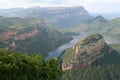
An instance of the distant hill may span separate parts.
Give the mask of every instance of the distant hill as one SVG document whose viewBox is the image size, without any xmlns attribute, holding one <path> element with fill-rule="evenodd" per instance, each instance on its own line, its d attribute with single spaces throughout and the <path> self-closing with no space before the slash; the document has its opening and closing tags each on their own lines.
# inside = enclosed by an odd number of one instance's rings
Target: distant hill
<svg viewBox="0 0 120 80">
<path fill-rule="evenodd" d="M 9 17 L 32 17 L 36 18 L 34 17 L 39 18 L 37 17 L 43 18 L 47 21 L 45 22 L 52 27 L 59 28 L 67 27 L 71 27 L 75 26 L 81 22 L 83 22 L 89 19 L 90 17 L 91 19 L 91 17 L 88 12 L 88 11 L 83 8 L 82 6 L 77 6 L 79 7 L 51 7 L 43 8 L 37 7 L 29 8 L 23 9 L 25 8 L 21 8 L 15 9 L 17 8 L 13 9 L 15 8 L 11 9 L 6 9 L 0 10 L 0 15 Z"/>
<path fill-rule="evenodd" d="M 43 56 L 47 56 L 48 52 L 54 49 L 64 43 L 67 42 L 72 39 L 72 38 L 65 35 L 59 32 L 54 29 L 50 28 L 46 25 L 46 23 L 44 19 L 34 18 L 17 18 L 19 17 L 6 18 L 2 17 L 0 20 L 0 31 L 1 29 L 0 36 L 0 48 L 7 50 L 20 52 L 25 53 L 31 54 L 32 53 L 42 53 Z"/>
<path fill-rule="evenodd" d="M 107 20 L 103 17 L 100 15 L 98 16 L 97 16 L 91 19 L 90 20 L 85 22 L 86 23 L 81 23 L 75 27 L 71 28 L 69 28 L 69 31 L 75 32 L 79 31 L 78 32 L 80 31 L 90 33 L 100 33 L 104 36 L 108 36 L 113 38 L 117 40 L 118 43 L 120 43 L 119 41 L 120 37 L 119 38 L 120 34 L 120 27 L 119 29 L 120 23 L 120 18 L 116 18 L 111 20 Z"/>
<path fill-rule="evenodd" d="M 120 61 L 119 63 L 120 57 L 120 53 L 115 50 L 105 42 L 103 37 L 100 34 L 96 33 L 97 34 L 90 35 L 84 39 L 80 41 L 74 46 L 73 47 L 66 50 L 65 51 L 61 57 L 62 61 L 62 71 L 63 69 L 65 71 L 65 75 L 64 73 L 63 76 L 61 80 L 80 80 L 78 79 L 85 80 L 116 80 L 120 79 L 120 74 L 119 76 L 120 70 Z"/>
</svg>

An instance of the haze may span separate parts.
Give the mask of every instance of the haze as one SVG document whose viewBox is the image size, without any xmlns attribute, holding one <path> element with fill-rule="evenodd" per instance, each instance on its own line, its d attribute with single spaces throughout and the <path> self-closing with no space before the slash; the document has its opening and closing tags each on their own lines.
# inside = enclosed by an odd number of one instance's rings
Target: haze
<svg viewBox="0 0 120 80">
<path fill-rule="evenodd" d="M 42 7 L 58 7 L 63 6 L 65 7 L 68 6 L 66 7 L 71 6 L 84 6 L 89 12 L 93 12 L 104 13 L 102 12 L 107 13 L 120 13 L 120 0 L 0 0 L 0 8 L 5 9 L 9 8 L 13 8 L 24 7 L 22 8 L 35 7 L 37 6 Z"/>
</svg>

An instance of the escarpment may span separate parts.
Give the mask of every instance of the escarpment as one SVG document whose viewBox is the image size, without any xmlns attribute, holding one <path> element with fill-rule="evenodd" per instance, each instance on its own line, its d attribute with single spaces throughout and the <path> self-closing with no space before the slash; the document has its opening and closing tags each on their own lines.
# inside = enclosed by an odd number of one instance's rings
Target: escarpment
<svg viewBox="0 0 120 80">
<path fill-rule="evenodd" d="M 67 49 L 64 54 L 63 54 L 61 58 L 62 60 L 62 70 L 76 69 L 84 67 L 89 66 L 95 61 L 98 59 L 103 57 L 105 53 L 106 54 L 110 53 L 114 50 L 104 41 L 104 39 L 100 34 L 96 33 L 96 34 L 91 35 L 80 41 L 72 48 Z"/>
</svg>

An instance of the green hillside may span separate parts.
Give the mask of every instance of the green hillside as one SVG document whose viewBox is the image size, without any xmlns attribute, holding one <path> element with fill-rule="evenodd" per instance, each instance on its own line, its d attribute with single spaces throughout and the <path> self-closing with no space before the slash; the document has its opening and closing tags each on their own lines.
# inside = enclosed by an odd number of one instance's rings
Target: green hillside
<svg viewBox="0 0 120 80">
<path fill-rule="evenodd" d="M 61 80 L 119 80 L 120 78 L 120 65 L 116 65 L 112 64 L 114 65 L 99 66 L 92 66 L 88 67 L 75 70 L 72 70 L 66 71 Z"/>
<path fill-rule="evenodd" d="M 104 35 L 104 36 L 108 36 L 118 40 L 120 39 L 119 35 L 120 37 L 120 26 L 119 28 L 120 24 L 120 18 L 116 18 L 111 20 L 105 20 L 105 18 L 101 16 L 96 16 L 98 17 L 95 17 L 91 19 L 90 20 L 83 23 L 80 23 L 76 26 L 65 30 L 69 32 L 73 32 L 80 31 L 90 33 L 100 33 Z"/>
<path fill-rule="evenodd" d="M 42 53 L 42 54 L 44 57 L 48 55 L 48 52 L 52 51 L 52 50 L 61 45 L 71 40 L 72 38 L 66 35 L 61 33 L 54 29 L 49 27 L 46 23 L 44 19 L 38 18 L 29 18 L 31 17 L 23 18 L 13 17 L 9 18 L 5 17 L 1 17 L 0 20 L 0 48 L 6 49 L 10 51 L 15 51 L 25 53 L 31 54 L 34 53 Z"/>
<path fill-rule="evenodd" d="M 43 19 L 39 18 L 29 18 L 31 17 L 26 18 L 12 17 L 1 17 L 0 20 L 0 29 L 4 28 L 5 29 L 4 27 L 16 29 L 20 30 L 26 28 L 30 27 L 34 27 L 34 24 L 37 23 L 41 22 Z"/>
<path fill-rule="evenodd" d="M 86 67 L 78 69 L 69 70 L 65 71 L 65 75 L 64 73 L 63 76 L 61 80 L 119 80 L 120 78 L 120 61 L 119 63 L 120 59 L 120 53 L 114 52 L 114 53 L 106 55 L 102 58 L 101 59 L 97 59 L 93 64 L 93 65 Z"/>
<path fill-rule="evenodd" d="M 120 52 L 120 44 L 111 44 L 111 47 L 119 52 Z"/>
<path fill-rule="evenodd" d="M 62 68 L 64 71 L 64 73 L 61 79 L 62 80 L 119 80 L 120 78 L 120 58 L 119 45 L 115 45 L 115 44 L 110 46 L 107 44 L 105 42 L 100 34 L 92 34 L 94 35 L 90 35 L 84 39 L 80 41 L 75 45 L 73 47 L 66 50 L 64 52 L 61 56 L 62 64 Z M 103 44 L 102 46 L 100 45 Z"/>
</svg>

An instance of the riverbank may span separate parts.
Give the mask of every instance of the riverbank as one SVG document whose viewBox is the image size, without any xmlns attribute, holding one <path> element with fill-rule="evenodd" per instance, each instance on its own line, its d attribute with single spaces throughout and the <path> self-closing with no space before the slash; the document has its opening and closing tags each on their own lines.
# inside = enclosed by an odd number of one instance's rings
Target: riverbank
<svg viewBox="0 0 120 80">
<path fill-rule="evenodd" d="M 87 36 L 89 34 L 82 32 L 80 32 L 80 35 L 71 35 L 71 36 L 73 39 L 71 41 L 60 46 L 54 50 L 48 53 L 48 57 L 46 58 L 58 57 L 62 54 L 64 50 L 73 46 L 80 40 Z"/>
</svg>

